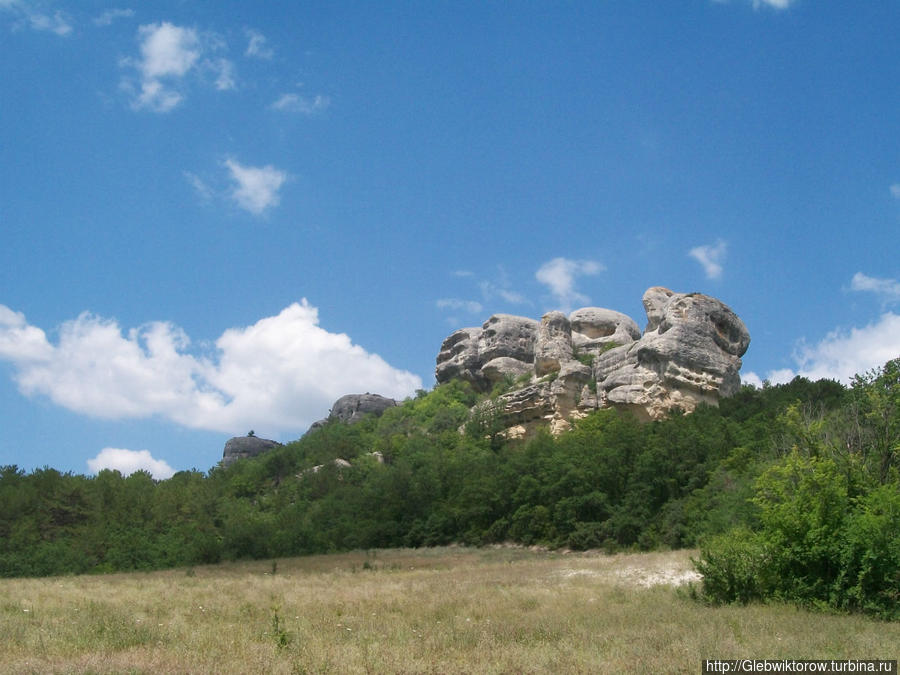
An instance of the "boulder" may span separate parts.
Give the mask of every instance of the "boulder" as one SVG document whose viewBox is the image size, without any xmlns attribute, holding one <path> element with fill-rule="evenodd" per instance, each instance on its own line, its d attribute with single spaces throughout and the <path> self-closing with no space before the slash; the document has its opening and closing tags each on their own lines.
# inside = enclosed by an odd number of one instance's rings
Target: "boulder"
<svg viewBox="0 0 900 675">
<path fill-rule="evenodd" d="M 366 394 L 350 394 L 341 397 L 333 404 L 328 416 L 311 424 L 305 435 L 317 430 L 334 420 L 349 424 L 353 424 L 363 419 L 368 415 L 380 416 L 386 410 L 399 404 L 396 400 L 376 394 L 364 393 Z"/>
<path fill-rule="evenodd" d="M 228 440 L 225 445 L 221 464 L 225 467 L 229 466 L 239 459 L 257 456 L 274 448 L 281 446 L 281 444 L 275 441 L 257 437 L 254 435 L 239 437 L 235 437 Z"/>
<path fill-rule="evenodd" d="M 380 416 L 387 409 L 398 405 L 396 400 L 376 394 L 364 393 L 366 394 L 349 394 L 338 399 L 333 405 L 329 417 L 347 423 L 356 423 L 368 415 Z"/>
</svg>

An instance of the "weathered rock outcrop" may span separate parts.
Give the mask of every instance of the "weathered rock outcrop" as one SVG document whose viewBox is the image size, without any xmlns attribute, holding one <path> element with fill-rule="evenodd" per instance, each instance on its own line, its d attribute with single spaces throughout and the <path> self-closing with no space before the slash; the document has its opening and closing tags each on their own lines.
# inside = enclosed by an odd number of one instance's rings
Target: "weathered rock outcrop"
<svg viewBox="0 0 900 675">
<path fill-rule="evenodd" d="M 616 311 L 591 307 L 577 310 L 568 315 L 551 311 L 539 321 L 506 315 L 494 315 L 480 328 L 464 328 L 447 337 L 437 358 L 436 377 L 438 384 L 457 377 L 470 381 L 479 391 L 488 392 L 495 383 L 504 381 L 520 385 L 492 403 L 501 413 L 509 436 L 523 436 L 544 423 L 555 433 L 570 427 L 570 422 L 596 408 L 615 407 L 629 408 L 644 419 L 660 419 L 676 406 L 690 413 L 699 403 L 716 404 L 721 396 L 730 396 L 741 386 L 738 372 L 750 339 L 745 325 L 729 307 L 714 298 L 697 293 L 685 294 L 654 286 L 643 295 L 648 322 L 643 335 L 632 318 Z"/>
<path fill-rule="evenodd" d="M 234 437 L 227 441 L 224 448 L 223 457 L 221 461 L 222 466 L 227 467 L 239 459 L 250 457 L 254 457 L 281 445 L 280 443 L 272 440 L 260 438 L 253 435 L 239 437 Z"/>
<path fill-rule="evenodd" d="M 366 394 L 349 394 L 341 397 L 333 404 L 328 417 L 313 423 L 307 432 L 308 433 L 323 426 L 331 420 L 337 420 L 351 425 L 363 419 L 368 415 L 380 416 L 386 410 L 399 404 L 396 400 L 376 394 L 364 393 Z"/>
</svg>

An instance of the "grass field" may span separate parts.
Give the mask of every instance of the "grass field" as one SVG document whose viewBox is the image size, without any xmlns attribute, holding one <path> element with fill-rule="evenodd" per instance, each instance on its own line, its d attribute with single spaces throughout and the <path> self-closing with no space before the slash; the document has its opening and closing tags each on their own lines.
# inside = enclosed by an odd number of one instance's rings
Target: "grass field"
<svg viewBox="0 0 900 675">
<path fill-rule="evenodd" d="M 513 548 L 469 549 L 452 547 L 422 550 L 393 550 L 238 563 L 149 573 L 0 580 L 0 672 L 119 673 L 531 673 L 699 672 L 703 658 L 896 658 L 900 652 L 900 624 L 813 613 L 783 606 L 705 607 L 675 588 L 691 578 L 690 552 L 617 555 L 548 553 Z"/>
</svg>

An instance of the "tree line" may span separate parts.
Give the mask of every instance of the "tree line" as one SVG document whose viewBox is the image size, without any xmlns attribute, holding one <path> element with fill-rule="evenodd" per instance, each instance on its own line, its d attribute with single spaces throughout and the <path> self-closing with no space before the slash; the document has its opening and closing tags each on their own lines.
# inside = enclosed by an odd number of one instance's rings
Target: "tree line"
<svg viewBox="0 0 900 675">
<path fill-rule="evenodd" d="M 184 471 L 159 482 L 143 471 L 126 476 L 108 469 L 89 477 L 45 468 L 26 473 L 14 466 L 0 467 L 0 576 L 14 576 L 144 570 L 248 558 L 268 558 L 368 548 L 511 542 L 577 549 L 630 550 L 700 547 L 697 565 L 705 577 L 698 594 L 711 603 L 773 598 L 897 618 L 900 594 L 900 358 L 845 385 L 797 378 L 785 385 L 744 388 L 735 396 L 687 415 L 675 411 L 665 420 L 643 423 L 615 410 L 596 411 L 556 438 L 544 431 L 527 441 L 506 441 L 488 404 L 478 408 L 488 413 L 470 416 L 470 408 L 481 400 L 465 382 L 455 381 L 435 387 L 374 418 L 350 425 L 334 421 L 297 441 L 222 469 Z"/>
</svg>

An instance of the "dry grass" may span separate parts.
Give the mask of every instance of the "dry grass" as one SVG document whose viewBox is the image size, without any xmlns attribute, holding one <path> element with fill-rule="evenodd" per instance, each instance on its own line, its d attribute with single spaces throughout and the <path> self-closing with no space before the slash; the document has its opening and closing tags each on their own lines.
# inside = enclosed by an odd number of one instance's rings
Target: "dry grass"
<svg viewBox="0 0 900 675">
<path fill-rule="evenodd" d="M 384 551 L 278 560 L 276 574 L 270 560 L 162 572 L 0 581 L 0 672 L 297 673 L 495 673 L 698 672 L 702 658 L 897 658 L 900 624 L 879 623 L 856 616 L 827 616 L 779 606 L 705 608 L 671 586 L 690 578 L 689 552 L 605 556 L 600 554 L 554 554 L 517 549 L 447 549 Z"/>
</svg>

